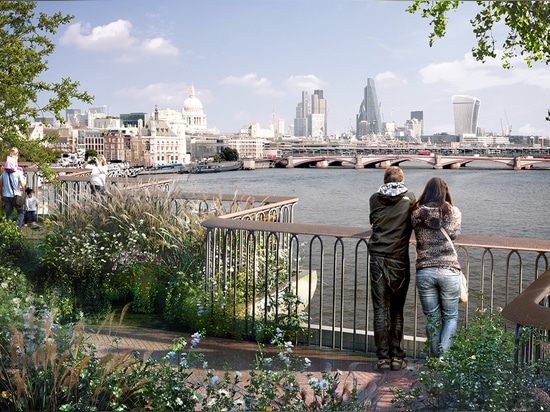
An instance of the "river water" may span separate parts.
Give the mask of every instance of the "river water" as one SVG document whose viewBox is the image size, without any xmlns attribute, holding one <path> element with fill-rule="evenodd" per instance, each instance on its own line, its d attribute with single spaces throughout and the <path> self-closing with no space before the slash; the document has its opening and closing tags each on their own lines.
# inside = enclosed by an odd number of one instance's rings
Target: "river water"
<svg viewBox="0 0 550 412">
<path fill-rule="evenodd" d="M 194 174 L 174 175 L 175 189 L 211 193 L 294 196 L 300 199 L 294 210 L 294 222 L 348 226 L 369 227 L 369 197 L 382 185 L 384 169 L 317 168 L 297 169 L 263 169 L 204 174 Z M 544 239 L 550 239 L 550 170 L 526 170 L 518 171 L 488 168 L 437 170 L 426 168 L 403 167 L 406 186 L 419 198 L 428 179 L 438 176 L 447 181 L 455 204 L 462 211 L 462 234 Z"/>
</svg>

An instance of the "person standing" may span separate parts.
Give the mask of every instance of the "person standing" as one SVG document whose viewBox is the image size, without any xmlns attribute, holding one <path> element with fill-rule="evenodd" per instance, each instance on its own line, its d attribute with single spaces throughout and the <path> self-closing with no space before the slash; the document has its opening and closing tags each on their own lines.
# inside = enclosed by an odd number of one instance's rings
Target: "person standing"
<svg viewBox="0 0 550 412">
<path fill-rule="evenodd" d="M 24 220 L 24 226 L 27 226 L 30 221 L 34 227 L 37 225 L 37 217 L 38 201 L 32 188 L 27 188 L 26 191 L 26 200 L 25 198 L 26 208 Z"/>
<path fill-rule="evenodd" d="M 431 355 L 442 359 L 451 346 L 453 338 L 457 331 L 458 319 L 458 308 L 460 292 L 460 274 L 461 268 L 454 246 L 451 242 L 460 233 L 461 223 L 461 212 L 454 204 L 447 184 L 442 178 L 434 177 L 428 181 L 423 192 L 414 206 L 412 213 L 412 222 L 416 239 L 417 258 L 416 263 L 416 284 L 423 311 L 427 317 L 426 324 L 426 332 L 430 345 Z"/>
<path fill-rule="evenodd" d="M 404 174 L 401 168 L 391 165 L 384 173 L 384 183 L 370 198 L 370 223 L 372 227 L 372 234 L 368 242 L 368 248 L 370 256 L 370 265 L 371 293 L 374 316 L 374 337 L 378 360 L 374 367 L 376 371 L 399 370 L 407 367 L 406 354 L 402 347 L 404 315 L 404 306 L 410 281 L 410 268 L 409 245 L 412 228 L 410 216 L 411 209 L 416 200 L 414 194 L 408 190 L 404 183 Z"/>
<path fill-rule="evenodd" d="M 88 161 L 83 164 L 85 168 L 91 169 L 90 180 L 90 187 L 92 195 L 94 195 L 97 193 L 101 195 L 105 195 L 106 174 L 108 170 L 106 159 L 103 155 L 100 155 L 96 157 L 91 157 Z"/>
<path fill-rule="evenodd" d="M 2 187 L 2 198 L 7 220 L 12 220 L 14 208 L 17 213 L 16 221 L 17 227 L 22 228 L 25 210 L 25 203 L 19 206 L 15 204 L 15 195 L 22 195 L 22 191 L 24 190 L 26 182 L 22 168 L 18 167 L 12 172 L 8 172 L 7 170 L 3 170 L 1 177 Z"/>
</svg>

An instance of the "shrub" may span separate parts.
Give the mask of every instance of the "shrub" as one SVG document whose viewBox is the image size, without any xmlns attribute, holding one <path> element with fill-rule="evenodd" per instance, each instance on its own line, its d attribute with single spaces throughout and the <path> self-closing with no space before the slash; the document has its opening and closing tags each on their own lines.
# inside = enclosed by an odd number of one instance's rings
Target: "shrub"
<svg viewBox="0 0 550 412">
<path fill-rule="evenodd" d="M 460 328 L 453 340 L 453 344 L 443 359 L 428 357 L 425 368 L 418 372 L 416 384 L 408 391 L 395 389 L 393 403 L 395 407 L 413 410 L 513 410 L 517 408 L 532 410 L 537 404 L 532 395 L 532 389 L 548 390 L 548 361 L 542 361 L 529 365 L 515 365 L 514 360 L 515 345 L 513 333 L 506 331 L 505 322 L 499 312 L 493 314 L 490 310 L 478 308 L 475 316 L 469 324 Z M 541 374 L 541 370 L 546 370 L 546 374 Z"/>
<path fill-rule="evenodd" d="M 41 264 L 46 273 L 46 287 L 52 294 L 65 297 L 62 315 L 76 320 L 80 311 L 90 318 L 98 318 L 110 312 L 113 303 L 124 304 L 129 301 L 133 302 L 135 311 L 149 313 L 163 310 L 166 289 L 174 274 L 183 268 L 195 274 L 204 263 L 204 231 L 201 225 L 201 217 L 180 209 L 176 214 L 172 200 L 164 193 L 143 191 L 133 194 L 114 192 L 107 203 L 86 197 L 72 203 L 70 208 L 64 207 L 55 213 L 48 235 L 41 244 Z"/>
</svg>

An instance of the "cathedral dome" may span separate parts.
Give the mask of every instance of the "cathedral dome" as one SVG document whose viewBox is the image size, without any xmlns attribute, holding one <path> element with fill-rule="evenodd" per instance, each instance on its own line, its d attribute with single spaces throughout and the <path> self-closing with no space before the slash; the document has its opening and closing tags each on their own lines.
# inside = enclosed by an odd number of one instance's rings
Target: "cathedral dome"
<svg viewBox="0 0 550 412">
<path fill-rule="evenodd" d="M 190 94 L 188 98 L 184 101 L 183 106 L 183 110 L 185 113 L 189 113 L 193 112 L 198 113 L 202 113 L 203 111 L 203 106 L 199 99 L 195 96 L 195 91 L 194 86 L 192 83 L 190 90 Z"/>
</svg>

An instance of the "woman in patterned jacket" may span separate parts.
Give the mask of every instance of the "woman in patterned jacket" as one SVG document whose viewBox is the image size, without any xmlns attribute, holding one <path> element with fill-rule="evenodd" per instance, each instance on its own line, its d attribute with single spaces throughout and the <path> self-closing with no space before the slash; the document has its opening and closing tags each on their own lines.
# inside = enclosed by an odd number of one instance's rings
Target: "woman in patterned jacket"
<svg viewBox="0 0 550 412">
<path fill-rule="evenodd" d="M 457 331 L 458 319 L 458 307 L 460 291 L 460 266 L 454 246 L 448 238 L 454 240 L 460 232 L 461 222 L 461 212 L 453 203 L 447 183 L 439 177 L 434 177 L 428 181 L 423 192 L 414 206 L 411 217 L 416 240 L 417 255 L 416 264 L 416 284 L 424 313 L 427 317 L 426 326 L 426 332 L 430 344 L 431 356 L 442 358 L 452 345 L 452 340 Z"/>
</svg>

